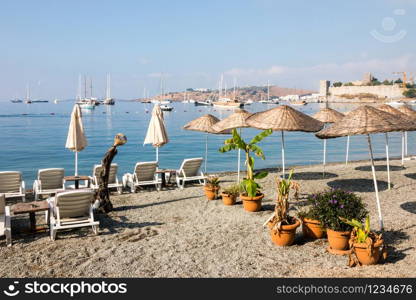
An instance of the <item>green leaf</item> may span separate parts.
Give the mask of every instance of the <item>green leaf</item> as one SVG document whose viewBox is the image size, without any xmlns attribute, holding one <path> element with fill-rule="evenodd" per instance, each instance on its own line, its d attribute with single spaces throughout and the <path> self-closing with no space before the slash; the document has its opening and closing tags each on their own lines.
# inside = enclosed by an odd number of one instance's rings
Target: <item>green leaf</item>
<svg viewBox="0 0 416 300">
<path fill-rule="evenodd" d="M 231 150 L 232 150 L 232 145 L 228 144 L 230 145 L 226 145 L 220 148 L 219 151 L 219 152 L 223 153 L 228 152 Z"/>
<path fill-rule="evenodd" d="M 370 218 L 371 217 L 367 216 L 365 222 L 365 232 L 368 233 L 370 232 Z"/>
<path fill-rule="evenodd" d="M 268 174 L 268 172 L 264 171 L 259 172 L 255 173 L 253 177 L 256 179 L 261 179 L 265 178 Z"/>
<path fill-rule="evenodd" d="M 256 144 L 258 143 L 266 137 L 270 135 L 273 131 L 270 129 L 266 129 L 268 130 L 265 130 L 254 137 L 250 142 L 250 144 Z"/>
</svg>

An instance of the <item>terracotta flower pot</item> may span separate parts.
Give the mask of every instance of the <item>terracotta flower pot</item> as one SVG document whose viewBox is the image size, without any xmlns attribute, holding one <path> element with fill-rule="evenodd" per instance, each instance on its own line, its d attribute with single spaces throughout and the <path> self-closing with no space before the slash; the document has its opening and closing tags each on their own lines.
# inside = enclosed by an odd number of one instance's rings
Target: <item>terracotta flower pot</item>
<svg viewBox="0 0 416 300">
<path fill-rule="evenodd" d="M 300 225 L 300 221 L 297 219 L 293 218 L 292 220 L 294 220 L 294 224 L 286 225 L 282 225 L 280 230 L 272 229 L 270 224 L 269 226 L 271 238 L 274 244 L 278 245 L 279 246 L 289 246 L 293 244 L 295 237 L 296 230 Z"/>
<path fill-rule="evenodd" d="M 261 202 L 264 197 L 264 194 L 260 194 L 254 197 L 250 197 L 241 194 L 240 197 L 240 198 L 243 202 L 243 206 L 246 211 L 251 212 L 256 212 L 261 210 L 262 206 Z"/>
<path fill-rule="evenodd" d="M 347 250 L 349 247 L 349 241 L 351 233 L 351 231 L 347 231 L 341 232 L 332 230 L 330 229 L 325 230 L 327 231 L 328 240 L 330 247 L 334 250 Z"/>
<path fill-rule="evenodd" d="M 354 251 L 357 257 L 357 258 L 362 265 L 372 265 L 376 264 L 379 260 L 382 253 L 383 245 L 383 240 L 377 240 L 373 245 L 371 249 L 367 248 L 367 244 L 363 243 L 354 243 L 353 245 Z"/>
<path fill-rule="evenodd" d="M 204 191 L 206 196 L 208 200 L 214 200 L 218 198 L 218 195 L 219 187 L 204 186 Z"/>
<path fill-rule="evenodd" d="M 230 206 L 235 204 L 236 200 L 236 195 L 227 194 L 225 193 L 221 193 L 222 198 L 224 205 Z"/>
<path fill-rule="evenodd" d="M 302 219 L 302 231 L 305 238 L 316 239 L 320 239 L 324 237 L 325 235 L 325 231 L 321 226 L 319 221 L 307 218 Z"/>
</svg>

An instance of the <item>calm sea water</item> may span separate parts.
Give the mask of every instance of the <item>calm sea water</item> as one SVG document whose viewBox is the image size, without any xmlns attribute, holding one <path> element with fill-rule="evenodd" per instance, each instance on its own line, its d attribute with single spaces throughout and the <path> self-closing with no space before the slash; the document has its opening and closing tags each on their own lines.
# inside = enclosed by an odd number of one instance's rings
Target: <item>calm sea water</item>
<svg viewBox="0 0 416 300">
<path fill-rule="evenodd" d="M 74 153 L 65 148 L 67 133 L 73 102 L 21 104 L 15 104 L 8 102 L 0 102 L 0 171 L 11 170 L 22 171 L 28 188 L 30 188 L 39 168 L 64 167 L 68 176 L 74 174 Z M 151 115 L 152 104 L 119 101 L 113 106 L 100 106 L 91 112 L 83 112 L 83 121 L 89 145 L 86 149 L 79 153 L 79 174 L 90 175 L 94 164 L 98 163 L 112 143 L 114 135 L 120 132 L 128 136 L 128 143 L 120 148 L 114 160 L 120 166 L 119 177 L 126 172 L 132 172 L 136 161 L 155 161 L 155 149 L 149 145 L 143 146 L 143 142 Z M 160 149 L 159 158 L 161 168 L 178 168 L 184 158 L 205 156 L 205 134 L 183 130 L 182 126 L 193 119 L 208 113 L 212 114 L 221 119 L 232 113 L 230 110 L 211 107 L 195 106 L 191 104 L 175 103 L 173 112 L 165 112 L 165 120 L 170 142 Z M 323 142 L 310 133 L 285 132 L 286 165 L 304 165 L 322 163 Z M 222 135 L 209 135 L 208 172 L 229 171 L 237 169 L 237 152 L 223 153 L 217 152 L 226 136 Z M 267 160 L 256 159 L 256 168 L 281 166 L 281 132 L 275 132 L 261 143 Z M 346 138 L 330 139 L 327 144 L 327 162 L 345 161 Z M 366 136 L 353 136 L 350 143 L 350 160 L 366 159 L 369 157 Z M 390 133 L 390 156 L 401 156 L 401 133 Z M 385 157 L 385 140 L 383 134 L 373 135 L 375 157 Z M 310 104 L 296 108 L 310 115 L 319 110 L 324 104 Z M 251 112 L 266 110 L 276 105 L 253 104 L 244 108 Z M 415 153 L 415 135 L 409 132 L 408 145 L 409 153 Z M 329 107 L 342 111 L 349 111 L 355 107 L 351 105 L 333 105 Z M 260 131 L 253 129 L 243 129 L 244 138 L 250 138 Z"/>
</svg>

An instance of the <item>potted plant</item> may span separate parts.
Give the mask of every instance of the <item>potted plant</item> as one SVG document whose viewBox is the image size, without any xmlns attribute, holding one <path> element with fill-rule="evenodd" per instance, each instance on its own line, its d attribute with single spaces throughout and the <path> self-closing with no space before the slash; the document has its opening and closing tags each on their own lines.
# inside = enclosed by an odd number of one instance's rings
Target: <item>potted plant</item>
<svg viewBox="0 0 416 300">
<path fill-rule="evenodd" d="M 218 192 L 220 188 L 219 183 L 220 182 L 219 177 L 217 177 L 211 176 L 207 178 L 206 183 L 204 187 L 204 191 L 206 196 L 208 200 L 214 200 L 218 198 Z"/>
<path fill-rule="evenodd" d="M 232 129 L 232 138 L 228 139 L 224 142 L 225 145 L 218 150 L 222 153 L 237 149 L 242 149 L 245 153 L 246 159 L 245 163 L 247 168 L 247 173 L 246 178 L 243 179 L 241 183 L 241 192 L 240 197 L 243 202 L 243 206 L 246 211 L 253 212 L 261 210 L 261 202 L 264 196 L 261 192 L 261 186 L 255 181 L 266 177 L 268 173 L 266 171 L 254 173 L 254 156 L 250 155 L 252 153 L 264 160 L 265 158 L 263 151 L 257 144 L 266 137 L 272 133 L 272 130 L 266 130 L 258 134 L 248 143 L 244 141 L 238 133 L 236 129 Z"/>
<path fill-rule="evenodd" d="M 293 244 L 295 237 L 296 229 L 300 226 L 300 222 L 297 218 L 289 216 L 289 204 L 290 192 L 294 190 L 294 196 L 297 200 L 300 187 L 298 183 L 292 181 L 293 170 L 291 170 L 288 179 L 283 179 L 277 178 L 277 199 L 274 212 L 273 214 L 266 223 L 270 230 L 270 234 L 273 242 L 277 245 L 282 246 L 288 246 Z"/>
<path fill-rule="evenodd" d="M 351 266 L 360 265 L 372 265 L 377 264 L 382 255 L 385 256 L 386 254 L 382 237 L 382 234 L 378 235 L 370 230 L 370 218 L 371 217 L 367 216 L 364 225 L 359 221 L 355 219 L 350 220 L 340 217 L 341 221 L 353 227 L 349 242 L 351 250 L 349 265 Z"/>
<path fill-rule="evenodd" d="M 224 188 L 221 194 L 224 205 L 231 206 L 229 205 L 234 205 L 238 196 L 240 192 L 240 187 L 238 184 L 234 184 L 234 185 Z"/>
<path fill-rule="evenodd" d="M 349 250 L 349 242 L 352 226 L 340 220 L 340 218 L 362 220 L 368 215 L 365 205 L 360 197 L 353 193 L 341 190 L 342 189 L 332 189 L 312 195 L 311 196 L 311 201 L 316 211 L 316 217 L 326 229 L 329 245 L 329 252 L 336 254 L 348 254 L 345 250 Z"/>
<path fill-rule="evenodd" d="M 307 199 L 307 202 L 310 206 L 306 209 L 299 211 L 297 215 L 301 221 L 302 225 L 302 230 L 303 236 L 307 239 L 320 239 L 325 237 L 326 233 L 325 229 L 319 220 L 319 213 L 314 204 L 313 198 L 309 195 Z"/>
</svg>

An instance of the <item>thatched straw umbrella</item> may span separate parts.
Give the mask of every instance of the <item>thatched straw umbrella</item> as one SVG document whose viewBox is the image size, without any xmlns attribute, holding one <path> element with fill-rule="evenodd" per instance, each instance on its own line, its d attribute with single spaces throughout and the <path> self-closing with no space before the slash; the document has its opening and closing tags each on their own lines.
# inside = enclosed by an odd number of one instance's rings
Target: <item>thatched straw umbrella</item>
<svg viewBox="0 0 416 300">
<path fill-rule="evenodd" d="M 204 170 L 207 171 L 208 149 L 208 133 L 215 134 L 228 134 L 231 132 L 229 131 L 218 132 L 213 129 L 212 130 L 213 125 L 220 121 L 219 119 L 214 116 L 210 114 L 207 114 L 203 116 L 193 120 L 186 124 L 183 128 L 186 130 L 197 131 L 206 133 L 206 138 L 205 157 Z"/>
<path fill-rule="evenodd" d="M 320 111 L 313 115 L 313 119 L 314 118 L 324 123 L 324 125 L 333 123 L 337 122 L 343 118 L 344 116 L 345 115 L 333 109 L 326 107 L 328 108 L 321 109 Z M 327 139 L 323 139 L 323 175 L 325 176 L 326 155 L 326 147 Z"/>
<path fill-rule="evenodd" d="M 397 109 L 392 107 L 392 106 L 385 104 L 381 105 L 376 107 L 376 108 L 383 111 L 390 113 L 398 117 L 407 121 L 412 122 L 412 120 L 405 114 L 401 112 Z M 388 189 L 390 189 L 390 182 L 389 153 L 388 134 L 386 131 L 385 135 L 386 141 L 386 160 L 387 164 L 388 180 Z M 405 138 L 404 131 L 402 131 L 402 153 L 401 151 L 402 157 L 402 166 L 404 165 L 405 145 Z"/>
<path fill-rule="evenodd" d="M 382 133 L 396 131 L 409 130 L 414 127 L 413 123 L 408 122 L 391 114 L 366 105 L 367 106 L 361 106 L 347 114 L 342 120 L 333 124 L 332 126 L 321 131 L 315 135 L 319 138 L 333 138 L 351 135 L 367 135 L 368 144 L 375 191 L 379 218 L 380 229 L 383 229 L 383 223 L 376 176 L 374 165 L 373 155 L 370 134 L 377 133 Z"/>
<path fill-rule="evenodd" d="M 217 132 L 221 132 L 232 129 L 236 129 L 239 128 L 240 130 L 240 137 L 241 135 L 241 128 L 251 127 L 245 122 L 247 118 L 253 114 L 251 113 L 250 113 L 245 110 L 241 109 L 236 109 L 235 112 L 222 120 L 214 124 L 212 128 L 213 129 Z M 240 180 L 240 169 L 241 153 L 241 149 L 238 149 L 238 174 L 237 181 L 239 184 Z"/>
<path fill-rule="evenodd" d="M 277 131 L 281 131 L 282 147 L 282 160 L 283 178 L 285 178 L 285 160 L 284 137 L 284 131 L 316 132 L 322 129 L 324 125 L 323 123 L 309 116 L 286 105 L 283 105 L 278 107 L 254 114 L 251 117 L 247 118 L 247 123 L 252 127 L 263 130 L 270 129 Z"/>
<path fill-rule="evenodd" d="M 416 111 L 411 108 L 411 107 L 407 105 L 403 105 L 398 108 L 398 110 L 401 112 L 407 115 L 411 120 L 416 121 Z M 408 153 L 407 140 L 407 132 L 405 132 L 405 155 L 409 154 Z"/>
</svg>

